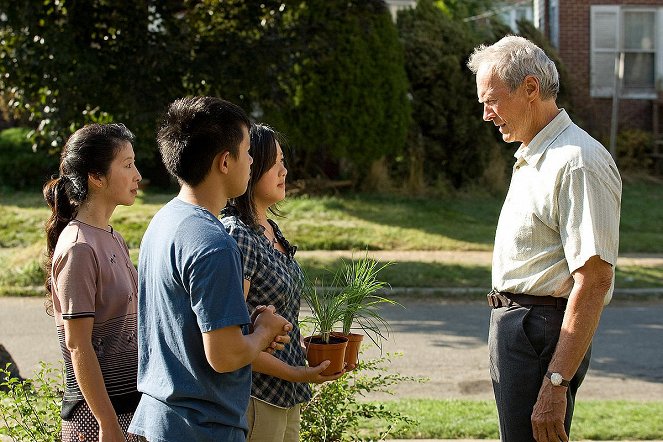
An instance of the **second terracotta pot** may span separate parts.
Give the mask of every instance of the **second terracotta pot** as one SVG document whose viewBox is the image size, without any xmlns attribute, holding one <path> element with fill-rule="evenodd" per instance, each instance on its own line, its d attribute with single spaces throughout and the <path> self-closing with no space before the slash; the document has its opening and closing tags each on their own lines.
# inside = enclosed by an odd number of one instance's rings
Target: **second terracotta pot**
<svg viewBox="0 0 663 442">
<path fill-rule="evenodd" d="M 361 345 L 364 335 L 352 333 L 346 334 L 335 332 L 331 334 L 333 336 L 344 337 L 348 339 L 348 344 L 346 348 L 345 355 L 345 361 L 347 367 L 352 367 L 352 369 L 348 369 L 348 371 L 352 371 L 356 366 L 358 362 L 359 353 Z"/>
<path fill-rule="evenodd" d="M 348 344 L 348 338 L 337 336 L 330 336 L 330 343 L 325 343 L 319 335 L 304 338 L 304 344 L 306 348 L 306 356 L 310 366 L 316 366 L 326 360 L 330 360 L 330 364 L 321 374 L 326 376 L 336 374 L 341 372 L 345 365 L 345 358 L 346 348 Z"/>
</svg>

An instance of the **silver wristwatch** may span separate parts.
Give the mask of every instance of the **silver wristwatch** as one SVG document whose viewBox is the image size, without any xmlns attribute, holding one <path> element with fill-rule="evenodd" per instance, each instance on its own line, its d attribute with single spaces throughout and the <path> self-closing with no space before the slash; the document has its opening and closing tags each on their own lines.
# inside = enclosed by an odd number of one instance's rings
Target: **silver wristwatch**
<svg viewBox="0 0 663 442">
<path fill-rule="evenodd" d="M 561 373 L 548 371 L 545 376 L 550 379 L 552 385 L 555 386 L 560 386 L 569 387 L 569 381 L 564 379 L 562 375 L 560 374 Z"/>
</svg>

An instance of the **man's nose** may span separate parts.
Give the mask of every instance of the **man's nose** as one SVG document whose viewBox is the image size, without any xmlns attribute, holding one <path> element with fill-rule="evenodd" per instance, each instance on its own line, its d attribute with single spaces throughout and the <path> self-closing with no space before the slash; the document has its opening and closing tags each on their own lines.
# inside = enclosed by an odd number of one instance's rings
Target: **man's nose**
<svg viewBox="0 0 663 442">
<path fill-rule="evenodd" d="M 495 118 L 495 114 L 491 106 L 488 105 L 484 103 L 483 112 L 483 117 L 484 121 L 490 121 Z"/>
</svg>

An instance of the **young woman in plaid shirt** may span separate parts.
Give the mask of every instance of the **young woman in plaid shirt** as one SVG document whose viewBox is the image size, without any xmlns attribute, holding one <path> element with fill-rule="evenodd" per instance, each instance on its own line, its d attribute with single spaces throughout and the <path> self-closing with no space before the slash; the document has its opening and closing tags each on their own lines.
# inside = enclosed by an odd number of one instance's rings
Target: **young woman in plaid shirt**
<svg viewBox="0 0 663 442">
<path fill-rule="evenodd" d="M 253 158 L 250 180 L 245 194 L 233 200 L 225 210 L 222 220 L 229 234 L 235 238 L 243 255 L 244 289 L 250 313 L 259 306 L 274 305 L 277 311 L 292 324 L 291 341 L 284 349 L 273 354 L 264 352 L 252 363 L 253 375 L 251 398 L 247 414 L 249 425 L 249 442 L 299 442 L 300 405 L 310 399 L 311 393 L 308 383 L 319 383 L 337 379 L 341 374 L 326 376 L 319 375 L 329 364 L 329 360 L 315 367 L 306 366 L 305 353 L 300 342 L 300 331 L 297 325 L 300 306 L 299 282 L 302 272 L 294 257 L 296 249 L 286 240 L 275 221 L 268 218 L 268 213 L 279 215 L 275 205 L 285 199 L 285 181 L 287 173 L 283 152 L 276 131 L 265 125 L 258 124 L 251 127 L 250 134 L 251 154 Z"/>
</svg>

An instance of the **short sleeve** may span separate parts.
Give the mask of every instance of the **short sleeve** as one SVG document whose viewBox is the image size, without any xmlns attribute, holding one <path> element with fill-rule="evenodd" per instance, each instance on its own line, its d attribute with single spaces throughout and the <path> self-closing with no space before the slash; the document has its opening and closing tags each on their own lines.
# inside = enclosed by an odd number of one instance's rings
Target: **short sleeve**
<svg viewBox="0 0 663 442">
<path fill-rule="evenodd" d="M 594 172 L 585 168 L 578 168 L 571 171 L 563 177 L 558 198 L 560 235 L 570 272 L 573 272 L 584 265 L 591 256 L 598 255 L 601 259 L 614 266 L 616 262 L 618 253 L 619 227 L 621 198 L 620 190 L 608 179 L 603 179 Z"/>
<path fill-rule="evenodd" d="M 235 239 L 241 253 L 243 269 L 243 278 L 249 281 L 253 278 L 257 271 L 258 265 L 258 254 L 256 248 L 257 245 L 255 236 L 246 229 L 234 224 L 228 233 Z"/>
<path fill-rule="evenodd" d="M 187 280 L 192 309 L 196 315 L 199 328 L 202 333 L 234 325 L 244 325 L 250 323 L 248 312 L 244 298 L 241 274 L 241 261 L 237 250 L 230 248 L 223 248 L 214 250 L 196 260 L 191 266 Z"/>
<path fill-rule="evenodd" d="M 95 316 L 95 311 L 98 276 L 99 272 L 97 259 L 93 250 L 88 244 L 76 243 L 54 261 L 53 268 L 53 279 L 61 309 L 63 320 Z"/>
</svg>

